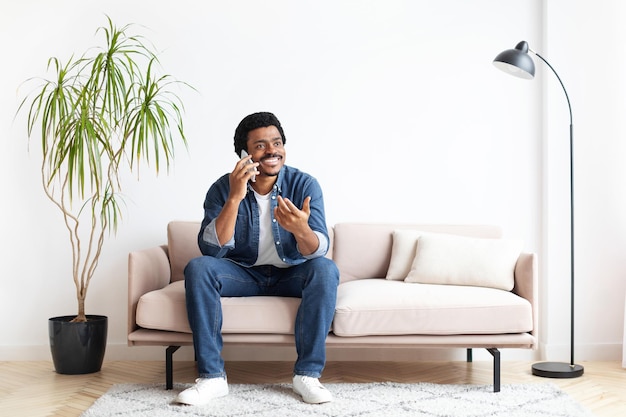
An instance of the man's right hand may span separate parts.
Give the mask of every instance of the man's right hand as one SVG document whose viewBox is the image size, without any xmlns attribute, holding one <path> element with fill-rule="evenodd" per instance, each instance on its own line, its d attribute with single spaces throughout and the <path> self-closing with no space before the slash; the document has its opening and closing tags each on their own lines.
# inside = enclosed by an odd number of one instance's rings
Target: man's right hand
<svg viewBox="0 0 626 417">
<path fill-rule="evenodd" d="M 237 162 L 234 169 L 229 175 L 230 192 L 228 198 L 216 219 L 215 228 L 220 245 L 223 245 L 231 239 L 234 234 L 235 227 L 239 205 L 246 195 L 247 191 L 247 184 L 251 176 L 258 173 L 256 167 L 260 164 L 257 162 L 249 163 L 251 156 L 246 156 Z"/>
<path fill-rule="evenodd" d="M 251 161 L 252 156 L 248 155 L 237 162 L 236 166 L 229 176 L 230 190 L 230 194 L 229 199 L 240 202 L 245 198 L 247 191 L 247 185 L 252 176 L 259 174 L 257 168 L 260 163 Z"/>
</svg>

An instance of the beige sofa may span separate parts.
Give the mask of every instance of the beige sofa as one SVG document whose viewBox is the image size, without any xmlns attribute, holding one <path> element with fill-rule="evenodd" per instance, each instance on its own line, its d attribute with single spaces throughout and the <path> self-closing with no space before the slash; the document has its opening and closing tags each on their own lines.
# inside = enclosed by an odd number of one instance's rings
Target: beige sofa
<svg viewBox="0 0 626 417">
<path fill-rule="evenodd" d="M 340 223 L 330 229 L 331 245 L 328 255 L 336 262 L 341 274 L 335 317 L 326 347 L 370 348 L 393 347 L 416 348 L 467 348 L 467 360 L 471 361 L 472 348 L 487 348 L 494 358 L 494 391 L 500 391 L 500 348 L 534 348 L 536 344 L 537 272 L 536 254 L 522 252 L 518 243 L 501 238 L 501 229 L 495 226 L 471 225 Z M 129 254 L 128 329 L 128 345 L 133 346 L 157 345 L 166 347 L 166 389 L 172 388 L 172 355 L 182 345 L 192 345 L 192 337 L 186 315 L 183 270 L 188 261 L 200 254 L 197 244 L 198 222 L 175 221 L 168 224 L 168 244 L 133 252 Z M 267 348 L 293 345 L 293 328 L 299 299 L 279 297 L 223 298 L 224 319 L 222 332 L 225 345 L 253 345 Z"/>
</svg>

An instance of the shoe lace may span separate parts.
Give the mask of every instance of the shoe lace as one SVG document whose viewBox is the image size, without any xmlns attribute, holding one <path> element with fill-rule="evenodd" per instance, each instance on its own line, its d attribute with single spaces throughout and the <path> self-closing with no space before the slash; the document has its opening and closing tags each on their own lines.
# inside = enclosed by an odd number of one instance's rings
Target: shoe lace
<svg viewBox="0 0 626 417">
<path fill-rule="evenodd" d="M 198 389 L 203 386 L 216 384 L 218 382 L 219 378 L 198 378 L 194 381 L 196 382 L 195 388 Z"/>
<path fill-rule="evenodd" d="M 302 379 L 303 384 L 309 388 L 321 389 L 325 389 L 322 385 L 317 378 L 303 376 Z"/>
</svg>

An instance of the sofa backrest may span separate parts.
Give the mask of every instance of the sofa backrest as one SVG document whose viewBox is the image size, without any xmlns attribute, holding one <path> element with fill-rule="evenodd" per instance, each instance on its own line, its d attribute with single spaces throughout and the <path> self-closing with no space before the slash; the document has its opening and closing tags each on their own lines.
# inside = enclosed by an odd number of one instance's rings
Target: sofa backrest
<svg viewBox="0 0 626 417">
<path fill-rule="evenodd" d="M 463 225 L 429 224 L 379 223 L 338 223 L 333 228 L 334 233 L 333 244 L 333 258 L 340 271 L 341 283 L 358 279 L 373 278 L 384 278 L 389 267 L 392 247 L 394 230 L 402 230 L 407 229 L 435 233 L 446 233 L 471 237 L 490 238 L 500 238 L 502 234 L 501 227 L 489 225 Z"/>
<path fill-rule="evenodd" d="M 174 282 L 184 279 L 184 269 L 189 261 L 194 258 L 202 255 L 199 248 L 197 239 L 201 224 L 200 222 L 182 221 L 172 221 L 167 225 L 168 248 L 171 270 L 171 281 Z"/>
<path fill-rule="evenodd" d="M 485 225 L 408 224 L 402 223 L 346 223 L 337 224 L 329 230 L 331 245 L 327 256 L 335 261 L 341 273 L 341 281 L 345 282 L 357 279 L 372 278 L 384 278 L 390 263 L 393 231 L 401 229 L 419 230 L 424 232 L 447 233 L 472 237 L 493 238 L 500 238 L 502 234 L 501 228 L 497 226 Z M 190 260 L 201 255 L 197 242 L 197 238 L 201 223 L 190 221 L 172 221 L 167 225 L 168 245 L 168 250 L 170 261 L 172 282 L 184 279 L 184 268 Z"/>
</svg>

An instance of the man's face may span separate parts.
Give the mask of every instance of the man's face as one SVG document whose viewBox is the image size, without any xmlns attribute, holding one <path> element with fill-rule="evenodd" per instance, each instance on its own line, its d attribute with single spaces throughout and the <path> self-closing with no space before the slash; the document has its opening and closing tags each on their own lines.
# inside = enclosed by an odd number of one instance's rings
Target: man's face
<svg viewBox="0 0 626 417">
<path fill-rule="evenodd" d="M 284 164 L 286 153 L 283 144 L 283 140 L 278 130 L 275 126 L 271 126 L 258 128 L 253 130 L 248 133 L 248 137 L 247 144 L 248 152 L 252 157 L 252 161 L 261 163 L 257 168 L 261 176 L 276 176 Z"/>
</svg>

